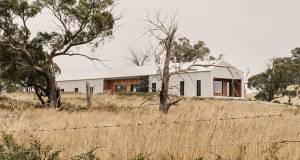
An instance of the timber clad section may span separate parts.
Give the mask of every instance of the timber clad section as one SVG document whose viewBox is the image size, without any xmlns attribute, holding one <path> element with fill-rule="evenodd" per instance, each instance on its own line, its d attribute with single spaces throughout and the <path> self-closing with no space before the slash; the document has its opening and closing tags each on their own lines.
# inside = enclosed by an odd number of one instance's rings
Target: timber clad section
<svg viewBox="0 0 300 160">
<path fill-rule="evenodd" d="M 241 80 L 239 79 L 225 79 L 215 78 L 213 82 L 213 86 L 214 96 L 219 96 L 236 97 L 240 97 L 242 96 L 241 91 Z"/>
<path fill-rule="evenodd" d="M 148 83 L 148 81 L 144 79 L 146 78 L 131 78 L 127 79 L 120 79 L 104 80 L 104 91 L 121 92 L 143 92 L 148 89 L 146 85 L 144 85 Z"/>
</svg>

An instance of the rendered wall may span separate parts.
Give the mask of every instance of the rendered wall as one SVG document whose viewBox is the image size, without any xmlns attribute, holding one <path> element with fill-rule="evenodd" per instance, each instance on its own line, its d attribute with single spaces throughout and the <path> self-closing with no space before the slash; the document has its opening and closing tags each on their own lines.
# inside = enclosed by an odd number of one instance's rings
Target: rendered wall
<svg viewBox="0 0 300 160">
<path fill-rule="evenodd" d="M 169 94 L 178 95 L 180 95 L 180 81 L 184 81 L 184 96 L 191 97 L 193 97 L 197 96 L 197 80 L 201 80 L 201 97 L 211 97 L 212 95 L 211 91 L 212 85 L 211 81 L 210 72 L 194 72 L 192 73 L 186 74 L 172 75 L 170 78 L 170 87 Z M 152 92 L 152 83 L 156 83 L 156 89 L 159 90 L 161 89 L 161 81 L 159 77 L 160 76 L 152 75 L 154 76 L 149 76 L 149 92 Z"/>
<path fill-rule="evenodd" d="M 86 91 L 86 83 L 87 81 L 90 82 L 91 87 L 95 88 L 94 89 L 94 93 L 102 93 L 103 91 L 103 79 L 98 79 L 94 80 L 83 80 L 65 81 L 61 81 L 57 82 L 58 87 L 59 87 L 65 91 L 63 92 L 74 92 L 76 87 L 77 88 L 78 88 L 80 93 L 85 93 Z"/>
</svg>

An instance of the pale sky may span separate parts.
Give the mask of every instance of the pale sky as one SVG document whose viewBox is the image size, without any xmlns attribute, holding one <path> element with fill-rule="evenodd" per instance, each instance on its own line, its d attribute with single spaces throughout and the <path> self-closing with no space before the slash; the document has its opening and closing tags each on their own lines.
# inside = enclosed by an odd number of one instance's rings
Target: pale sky
<svg viewBox="0 0 300 160">
<path fill-rule="evenodd" d="M 106 42 L 93 53 L 89 49 L 85 48 L 79 50 L 89 55 L 93 54 L 104 59 L 108 60 L 107 64 L 113 66 L 125 66 L 128 62 L 125 57 L 129 56 L 129 47 L 142 48 L 147 44 L 148 37 L 141 36 L 145 31 L 144 27 L 146 14 L 146 10 L 160 9 L 162 14 L 172 14 L 177 13 L 177 18 L 179 26 L 178 36 L 185 36 L 194 42 L 200 40 L 204 41 L 210 49 L 212 55 L 224 54 L 225 60 L 245 71 L 249 68 L 251 75 L 262 71 L 266 68 L 266 64 L 272 57 L 285 56 L 289 56 L 290 50 L 296 47 L 300 47 L 300 0 L 118 0 L 115 10 L 118 16 L 121 12 L 123 17 L 118 23 L 118 30 L 114 33 L 114 38 Z M 63 73 L 93 69 L 96 69 L 94 64 L 82 58 L 68 57 L 60 57 L 55 60 L 61 68 Z M 44 26 L 50 23 L 45 15 L 37 22 L 33 22 L 31 26 L 36 27 Z M 98 68 L 102 66 L 97 64 Z"/>
</svg>

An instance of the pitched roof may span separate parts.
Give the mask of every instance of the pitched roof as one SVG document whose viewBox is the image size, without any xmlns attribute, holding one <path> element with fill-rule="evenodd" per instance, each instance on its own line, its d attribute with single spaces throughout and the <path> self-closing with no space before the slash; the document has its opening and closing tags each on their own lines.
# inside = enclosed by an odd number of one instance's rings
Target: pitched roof
<svg viewBox="0 0 300 160">
<path fill-rule="evenodd" d="M 89 70 L 67 71 L 63 72 L 62 74 L 57 77 L 57 81 L 66 81 L 77 80 L 94 79 L 111 78 L 132 77 L 141 76 L 152 75 L 156 75 L 158 72 L 158 68 L 159 67 L 154 64 L 148 64 L 143 66 L 129 65 L 121 67 L 113 68 L 114 69 L 109 68 L 97 69 Z M 174 71 L 178 68 L 184 69 L 188 67 L 193 64 L 193 62 L 190 62 L 186 63 L 180 63 L 182 64 L 176 63 L 170 64 L 170 69 Z M 213 70 L 214 66 L 205 67 L 201 66 L 193 67 L 193 70 L 190 72 L 202 72 L 209 71 Z M 222 60 L 216 60 L 212 61 L 202 61 L 196 62 L 196 64 L 203 65 L 215 65 L 219 64 Z"/>
</svg>

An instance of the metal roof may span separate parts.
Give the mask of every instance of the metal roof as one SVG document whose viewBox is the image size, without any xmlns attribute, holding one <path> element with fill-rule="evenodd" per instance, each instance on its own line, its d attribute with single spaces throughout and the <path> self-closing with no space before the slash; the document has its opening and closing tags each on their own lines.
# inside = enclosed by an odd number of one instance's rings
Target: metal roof
<svg viewBox="0 0 300 160">
<path fill-rule="evenodd" d="M 117 78 L 126 77 L 132 77 L 141 76 L 154 75 L 158 74 L 158 68 L 162 68 L 154 64 L 147 64 L 143 66 L 129 65 L 121 67 L 113 68 L 107 68 L 88 70 L 67 71 L 63 71 L 61 75 L 57 76 L 57 81 L 72 81 L 80 80 L 101 79 Z M 210 65 L 215 65 L 219 64 L 222 60 L 216 60 L 212 61 L 199 61 L 195 63 L 195 64 L 208 66 L 208 67 L 199 66 L 195 67 L 192 68 L 194 69 L 188 72 L 204 72 L 213 70 L 214 66 L 209 66 Z M 174 63 L 170 64 L 170 68 L 171 72 L 174 71 L 179 68 L 184 69 L 188 67 L 194 63 L 192 62 L 188 62 L 186 63 Z"/>
</svg>

